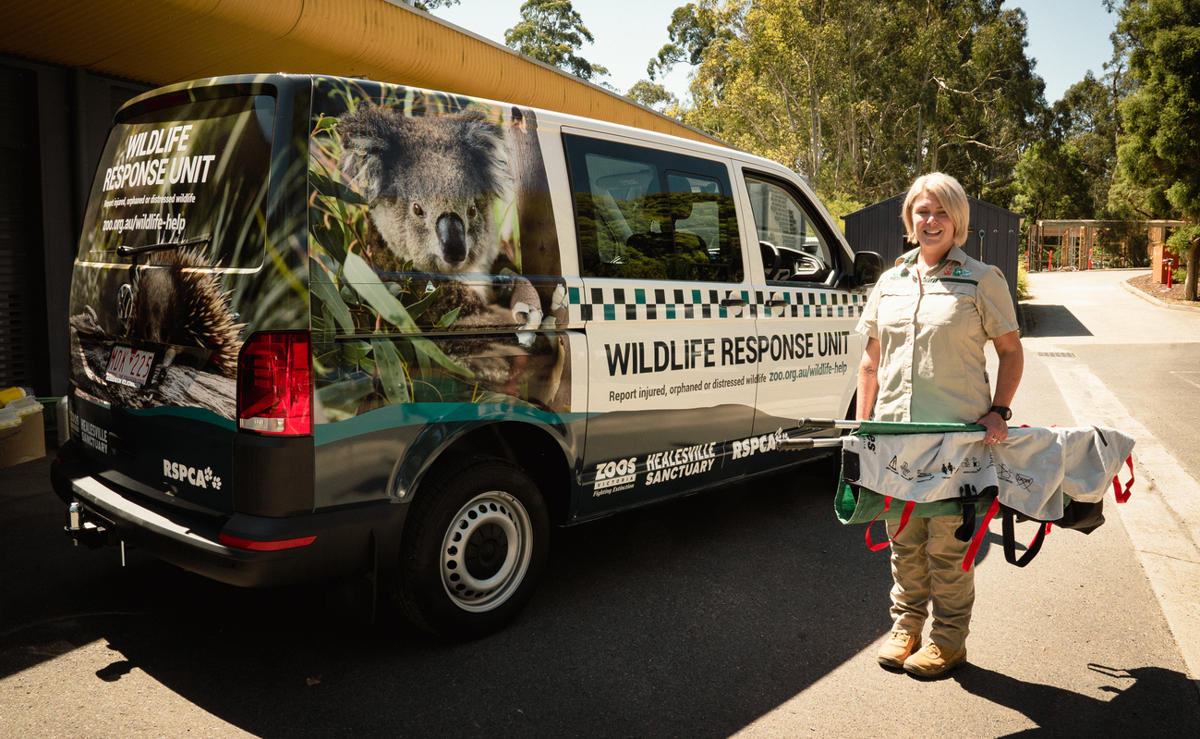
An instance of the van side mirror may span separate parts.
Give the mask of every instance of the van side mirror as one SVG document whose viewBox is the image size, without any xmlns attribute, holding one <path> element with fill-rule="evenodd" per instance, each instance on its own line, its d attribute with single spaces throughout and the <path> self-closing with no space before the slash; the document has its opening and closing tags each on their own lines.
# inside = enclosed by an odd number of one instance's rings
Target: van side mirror
<svg viewBox="0 0 1200 739">
<path fill-rule="evenodd" d="M 854 276 L 858 285 L 867 285 L 874 284 L 883 272 L 883 258 L 879 253 L 871 251 L 860 251 L 855 254 L 854 263 Z"/>
</svg>

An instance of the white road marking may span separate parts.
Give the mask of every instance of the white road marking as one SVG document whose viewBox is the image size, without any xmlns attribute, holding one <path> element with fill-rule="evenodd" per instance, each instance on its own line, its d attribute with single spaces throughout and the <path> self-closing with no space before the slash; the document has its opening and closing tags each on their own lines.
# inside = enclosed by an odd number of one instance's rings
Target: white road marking
<svg viewBox="0 0 1200 739">
<path fill-rule="evenodd" d="M 1118 512 L 1146 573 L 1193 680 L 1200 680 L 1200 610 L 1197 606 L 1200 601 L 1200 484 L 1185 471 L 1149 430 L 1132 417 L 1108 387 L 1081 362 L 1057 359 L 1051 374 L 1069 408 L 1087 408 L 1089 420 L 1124 431 L 1137 439 L 1134 453 L 1136 480 L 1131 499 L 1126 504 L 1105 506 Z"/>
<path fill-rule="evenodd" d="M 1170 371 L 1169 374 L 1177 376 L 1180 379 L 1200 389 L 1200 371 Z M 1194 375 L 1198 379 L 1191 379 L 1185 375 Z"/>
</svg>

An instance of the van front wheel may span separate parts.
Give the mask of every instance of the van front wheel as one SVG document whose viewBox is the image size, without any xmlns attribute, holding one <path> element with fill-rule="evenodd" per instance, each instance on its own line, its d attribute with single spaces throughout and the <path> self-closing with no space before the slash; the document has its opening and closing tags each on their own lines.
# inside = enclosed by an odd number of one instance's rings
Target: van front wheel
<svg viewBox="0 0 1200 739">
<path fill-rule="evenodd" d="M 473 638 L 493 632 L 511 620 L 529 599 L 546 561 L 549 529 L 547 509 L 539 489 L 521 470 L 502 460 L 488 459 L 463 468 L 454 468 L 432 481 L 414 500 L 403 540 L 399 598 L 408 616 L 422 628 L 450 638 Z"/>
</svg>

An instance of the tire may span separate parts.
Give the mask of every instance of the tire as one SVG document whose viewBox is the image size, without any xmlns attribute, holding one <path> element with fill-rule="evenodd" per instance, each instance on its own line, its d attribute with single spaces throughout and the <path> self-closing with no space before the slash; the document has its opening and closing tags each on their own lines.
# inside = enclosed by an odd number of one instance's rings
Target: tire
<svg viewBox="0 0 1200 739">
<path fill-rule="evenodd" d="M 549 518 L 544 499 L 536 485 L 518 468 L 502 460 L 486 458 L 463 467 L 452 466 L 417 492 L 402 541 L 397 595 L 406 616 L 419 627 L 443 637 L 458 640 L 477 638 L 494 632 L 510 622 L 530 599 L 543 570 L 548 554 Z"/>
</svg>

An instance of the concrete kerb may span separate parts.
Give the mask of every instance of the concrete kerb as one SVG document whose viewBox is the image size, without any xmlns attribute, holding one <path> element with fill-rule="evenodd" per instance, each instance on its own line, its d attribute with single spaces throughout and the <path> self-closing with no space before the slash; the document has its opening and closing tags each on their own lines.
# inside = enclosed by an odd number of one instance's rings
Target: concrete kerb
<svg viewBox="0 0 1200 739">
<path fill-rule="evenodd" d="M 1131 285 L 1127 281 L 1123 280 L 1119 284 L 1127 291 L 1153 304 L 1170 309 L 1200 313 L 1200 306 L 1181 305 L 1177 303 L 1160 300 Z"/>
</svg>

